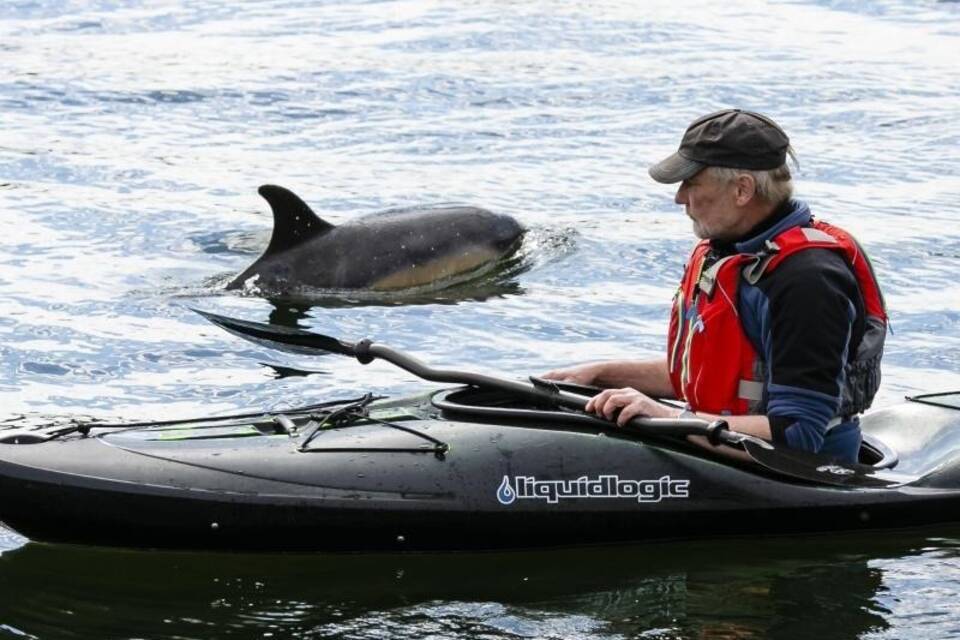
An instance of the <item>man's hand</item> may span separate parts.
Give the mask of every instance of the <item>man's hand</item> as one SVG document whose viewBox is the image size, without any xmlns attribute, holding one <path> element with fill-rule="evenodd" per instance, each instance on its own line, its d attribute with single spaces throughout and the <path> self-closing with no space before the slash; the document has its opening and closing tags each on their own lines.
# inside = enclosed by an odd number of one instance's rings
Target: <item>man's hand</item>
<svg viewBox="0 0 960 640">
<path fill-rule="evenodd" d="M 616 416 L 616 421 L 619 426 L 623 426 L 633 418 L 639 416 L 659 418 L 674 418 L 679 416 L 681 410 L 663 405 L 644 394 L 630 387 L 616 389 L 606 389 L 590 399 L 585 407 L 586 411 L 595 413 L 610 420 Z"/>
<path fill-rule="evenodd" d="M 561 369 L 553 370 L 539 376 L 544 379 L 581 385 L 593 385 L 597 376 L 597 367 L 593 364 L 585 364 L 577 366 Z"/>
</svg>

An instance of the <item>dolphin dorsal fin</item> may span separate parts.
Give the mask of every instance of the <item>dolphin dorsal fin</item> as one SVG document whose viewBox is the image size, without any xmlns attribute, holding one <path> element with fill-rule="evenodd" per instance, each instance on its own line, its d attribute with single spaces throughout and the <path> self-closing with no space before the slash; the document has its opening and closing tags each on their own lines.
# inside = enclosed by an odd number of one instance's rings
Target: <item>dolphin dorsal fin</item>
<svg viewBox="0 0 960 640">
<path fill-rule="evenodd" d="M 302 199 L 288 189 L 275 185 L 262 185 L 257 192 L 268 201 L 273 213 L 274 223 L 271 239 L 264 255 L 281 252 L 334 228 L 334 226 L 318 217 Z"/>
</svg>

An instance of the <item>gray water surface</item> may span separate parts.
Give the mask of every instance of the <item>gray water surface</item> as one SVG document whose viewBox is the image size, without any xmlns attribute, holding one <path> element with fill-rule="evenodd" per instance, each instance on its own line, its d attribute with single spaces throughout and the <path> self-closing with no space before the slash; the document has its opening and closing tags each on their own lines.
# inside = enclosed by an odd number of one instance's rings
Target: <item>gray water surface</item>
<svg viewBox="0 0 960 640">
<path fill-rule="evenodd" d="M 558 2 L 406 1 L 361 2 L 129 0 L 13 1 L 0 6 L 0 419 L 25 414 L 161 419 L 253 408 L 279 408 L 368 391 L 392 395 L 423 390 L 423 383 L 388 365 L 278 354 L 243 343 L 205 323 L 187 305 L 256 320 L 284 317 L 344 338 L 374 337 L 434 364 L 518 376 L 593 358 L 655 355 L 663 350 L 666 312 L 693 235 L 670 190 L 646 177 L 646 167 L 674 149 L 685 126 L 698 115 L 733 105 L 767 112 L 785 126 L 801 159 L 797 190 L 819 216 L 851 230 L 869 250 L 886 295 L 893 326 L 878 405 L 897 403 L 905 393 L 960 389 L 960 179 L 960 3 L 926 0 Z M 941 638 L 960 635 L 960 574 L 955 532 L 938 531 L 836 539 L 709 541 L 639 548 L 470 557 L 259 557 L 124 552 L 29 544 L 9 532 L 0 536 L 0 638 L 400 637 L 421 638 L 700 638 L 786 637 Z M 395 301 L 319 299 L 313 305 L 226 293 L 222 285 L 259 255 L 272 221 L 255 188 L 264 183 L 287 185 L 333 224 L 384 208 L 442 202 L 467 203 L 514 215 L 530 228 L 519 270 L 503 282 Z"/>
</svg>

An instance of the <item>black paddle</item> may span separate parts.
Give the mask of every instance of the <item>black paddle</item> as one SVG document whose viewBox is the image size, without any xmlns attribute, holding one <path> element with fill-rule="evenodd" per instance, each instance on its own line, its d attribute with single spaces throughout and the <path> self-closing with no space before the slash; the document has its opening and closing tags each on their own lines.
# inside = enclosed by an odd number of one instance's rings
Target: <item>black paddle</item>
<svg viewBox="0 0 960 640">
<path fill-rule="evenodd" d="M 584 396 L 564 391 L 543 381 L 533 383 L 504 379 L 477 373 L 432 368 L 413 357 L 367 339 L 352 343 L 302 329 L 242 320 L 193 309 L 212 323 L 239 337 L 275 349 L 309 355 L 333 353 L 353 357 L 365 365 L 376 359 L 384 360 L 431 382 L 464 384 L 510 392 L 525 397 L 583 411 L 588 400 Z M 704 436 L 714 445 L 727 445 L 744 451 L 760 466 L 777 474 L 814 483 L 855 488 L 897 486 L 913 481 L 913 477 L 877 470 L 867 465 L 834 463 L 826 457 L 781 447 L 750 435 L 729 431 L 725 421 L 709 422 L 699 419 L 633 418 L 627 426 L 632 433 L 651 436 L 674 435 L 680 437 L 690 435 Z"/>
</svg>

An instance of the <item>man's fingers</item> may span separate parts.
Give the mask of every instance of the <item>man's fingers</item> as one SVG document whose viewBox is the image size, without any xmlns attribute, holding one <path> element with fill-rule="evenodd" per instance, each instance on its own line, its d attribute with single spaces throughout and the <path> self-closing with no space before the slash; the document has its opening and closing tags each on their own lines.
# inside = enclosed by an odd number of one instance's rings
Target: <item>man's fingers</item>
<svg viewBox="0 0 960 640">
<path fill-rule="evenodd" d="M 611 390 L 602 407 L 602 412 L 605 418 L 612 420 L 617 412 L 618 411 L 629 402 L 622 390 Z"/>
<path fill-rule="evenodd" d="M 618 426 L 624 426 L 634 417 L 654 415 L 654 405 L 652 400 L 642 393 L 630 387 L 618 389 L 608 389 L 601 392 L 589 400 L 585 408 L 588 412 L 592 412 L 611 420 L 615 419 Z"/>
<path fill-rule="evenodd" d="M 602 391 L 590 399 L 585 406 L 586 411 L 600 414 L 606 402 L 613 390 L 608 389 Z"/>
<path fill-rule="evenodd" d="M 643 402 L 632 402 L 624 407 L 620 412 L 617 421 L 618 426 L 625 426 L 632 418 L 639 416 L 647 415 L 643 408 Z"/>
<path fill-rule="evenodd" d="M 609 419 L 613 419 L 617 411 L 630 404 L 634 396 L 638 394 L 635 390 L 628 388 L 621 389 L 608 389 L 601 392 L 589 400 L 585 408 L 587 411 L 595 413 Z"/>
<path fill-rule="evenodd" d="M 632 388 L 627 387 L 618 389 L 607 389 L 600 392 L 589 400 L 584 409 L 609 420 L 615 420 L 619 426 L 625 426 L 632 418 L 648 416 L 662 415 L 661 409 L 654 401 L 644 394 Z"/>
</svg>

